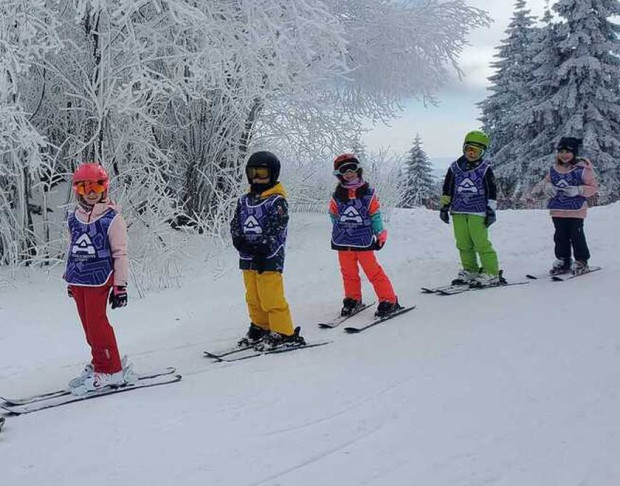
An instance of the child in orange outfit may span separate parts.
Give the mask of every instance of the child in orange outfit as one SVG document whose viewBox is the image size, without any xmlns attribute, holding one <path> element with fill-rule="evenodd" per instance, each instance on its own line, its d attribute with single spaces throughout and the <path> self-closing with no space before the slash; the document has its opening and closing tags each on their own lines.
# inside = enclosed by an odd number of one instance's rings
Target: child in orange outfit
<svg viewBox="0 0 620 486">
<path fill-rule="evenodd" d="M 330 202 L 329 211 L 333 226 L 331 245 L 332 249 L 337 250 L 343 280 L 345 296 L 341 316 L 351 315 L 362 307 L 361 280 L 359 274 L 358 263 L 373 286 L 379 301 L 375 316 L 384 317 L 401 308 L 390 281 L 376 258 L 374 250 L 380 250 L 386 242 L 387 232 L 383 227 L 380 206 L 375 189 L 362 179 L 363 170 L 355 154 L 347 153 L 339 156 L 334 160 L 334 175 L 341 181 L 336 188 Z"/>
</svg>

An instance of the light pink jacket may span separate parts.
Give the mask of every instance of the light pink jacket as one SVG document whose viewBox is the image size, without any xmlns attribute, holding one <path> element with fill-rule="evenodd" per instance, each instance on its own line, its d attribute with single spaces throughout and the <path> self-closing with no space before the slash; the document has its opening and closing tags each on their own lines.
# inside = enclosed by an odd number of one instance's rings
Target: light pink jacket
<svg viewBox="0 0 620 486">
<path fill-rule="evenodd" d="M 129 266 L 127 236 L 127 226 L 125 221 L 120 212 L 120 207 L 107 200 L 107 201 L 96 204 L 90 212 L 86 212 L 79 204 L 76 208 L 74 213 L 78 220 L 87 224 L 94 222 L 101 217 L 111 208 L 119 213 L 112 222 L 108 230 L 108 238 L 112 254 L 114 267 L 113 279 L 114 277 L 113 285 L 118 286 L 126 286 L 128 281 Z"/>
<path fill-rule="evenodd" d="M 597 182 L 595 176 L 592 163 L 588 159 L 582 158 L 578 158 L 575 165 L 567 166 L 556 161 L 554 168 L 561 173 L 565 173 L 569 172 L 576 167 L 582 167 L 585 169 L 583 175 L 583 185 L 580 186 L 580 194 L 586 198 L 594 196 L 598 190 Z M 566 218 L 576 218 L 585 219 L 587 214 L 588 202 L 585 200 L 582 206 L 579 210 L 550 210 L 551 217 Z M 548 171 L 544 180 L 537 184 L 532 193 L 541 193 L 544 185 L 551 182 L 550 175 Z"/>
</svg>

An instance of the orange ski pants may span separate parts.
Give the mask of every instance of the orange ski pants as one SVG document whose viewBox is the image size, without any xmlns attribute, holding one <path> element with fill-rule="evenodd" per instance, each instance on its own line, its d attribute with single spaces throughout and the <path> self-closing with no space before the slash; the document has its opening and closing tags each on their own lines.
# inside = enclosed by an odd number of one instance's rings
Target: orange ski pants
<svg viewBox="0 0 620 486">
<path fill-rule="evenodd" d="M 371 283 L 379 301 L 387 301 L 392 303 L 396 302 L 396 296 L 391 283 L 380 264 L 378 262 L 374 251 L 338 251 L 338 255 L 344 287 L 345 297 L 361 301 L 362 297 L 361 280 L 359 274 L 359 270 L 358 263 Z"/>
</svg>

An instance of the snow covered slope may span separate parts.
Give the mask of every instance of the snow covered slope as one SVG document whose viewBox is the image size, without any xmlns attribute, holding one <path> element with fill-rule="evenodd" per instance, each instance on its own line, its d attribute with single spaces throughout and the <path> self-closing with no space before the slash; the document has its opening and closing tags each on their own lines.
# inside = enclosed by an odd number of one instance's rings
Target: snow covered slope
<svg viewBox="0 0 620 486">
<path fill-rule="evenodd" d="M 213 260 L 196 257 L 183 287 L 131 300 L 128 308 L 110 312 L 123 353 L 129 354 L 138 370 L 174 365 L 185 377 L 179 384 L 121 394 L 9 419 L 0 435 L 0 484 L 81 486 L 138 485 L 296 485 L 394 485 L 610 486 L 620 484 L 620 328 L 617 309 L 620 267 L 620 204 L 593 209 L 585 225 L 594 264 L 604 266 L 603 271 L 562 283 L 541 280 L 525 285 L 445 297 L 419 294 L 420 286 L 445 284 L 459 268 L 450 227 L 441 223 L 435 213 L 425 210 L 395 211 L 387 225 L 390 236 L 385 249 L 378 254 L 404 304 L 417 304 L 417 310 L 359 335 L 345 335 L 341 329 L 321 330 L 314 324 L 337 313 L 342 296 L 336 254 L 329 249 L 329 222 L 325 215 L 293 214 L 285 281 L 295 320 L 308 340 L 334 339 L 329 346 L 221 365 L 202 358 L 202 349 L 217 350 L 234 341 L 248 326 L 241 279 L 232 250 Z M 57 271 L 50 277 L 39 271 L 9 280 L 0 276 L 0 395 L 18 396 L 61 388 L 89 357 L 77 316 Z M 526 273 L 545 272 L 553 258 L 551 222 L 545 211 L 501 211 L 491 234 L 508 280 L 522 280 Z M 361 324 L 373 311 L 368 311 L 352 320 Z M 370 287 L 365 286 L 367 300 L 373 299 Z"/>
</svg>

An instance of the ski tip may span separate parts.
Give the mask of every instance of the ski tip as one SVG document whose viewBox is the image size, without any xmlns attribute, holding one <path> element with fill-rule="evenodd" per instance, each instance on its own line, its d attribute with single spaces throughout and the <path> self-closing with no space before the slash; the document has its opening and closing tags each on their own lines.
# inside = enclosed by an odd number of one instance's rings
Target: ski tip
<svg viewBox="0 0 620 486">
<path fill-rule="evenodd" d="M 537 280 L 538 278 L 537 276 L 529 274 L 528 275 L 527 273 L 526 278 L 534 280 Z"/>
<path fill-rule="evenodd" d="M 361 330 L 357 328 L 351 327 L 345 327 L 344 330 L 346 333 L 353 334 L 361 332 Z"/>
</svg>

